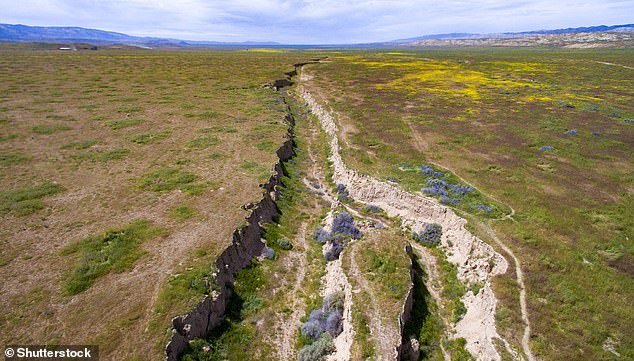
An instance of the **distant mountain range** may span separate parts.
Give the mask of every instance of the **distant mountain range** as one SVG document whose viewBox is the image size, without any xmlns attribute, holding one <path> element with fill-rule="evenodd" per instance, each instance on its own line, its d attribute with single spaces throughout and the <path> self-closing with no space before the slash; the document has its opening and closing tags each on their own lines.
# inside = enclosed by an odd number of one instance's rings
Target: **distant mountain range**
<svg viewBox="0 0 634 361">
<path fill-rule="evenodd" d="M 571 28 L 548 30 L 543 30 L 520 32 L 491 33 L 487 34 L 461 33 L 438 34 L 395 40 L 389 43 L 403 44 L 425 40 L 445 40 L 452 39 L 456 40 L 475 39 L 511 39 L 520 38 L 543 35 L 582 33 L 613 32 L 634 32 L 634 24 L 624 24 L 609 26 L 604 25 L 596 26 Z"/>
<path fill-rule="evenodd" d="M 50 27 L 4 24 L 0 24 L 0 41 L 9 42 L 37 42 L 60 43 L 88 43 L 98 45 L 105 45 L 120 44 L 147 47 L 202 47 L 225 46 L 275 46 L 280 44 L 273 42 L 237 42 L 191 41 L 176 39 L 149 37 L 138 37 L 116 32 L 107 31 L 77 27 Z"/>
<path fill-rule="evenodd" d="M 110 45 L 117 44 L 155 48 L 175 47 L 179 48 L 196 47 L 264 47 L 297 46 L 272 42 L 231 42 L 197 41 L 151 37 L 138 37 L 116 32 L 107 31 L 77 27 L 49 27 L 5 24 L 0 24 L 0 41 L 7 42 L 38 42 L 67 44 L 72 43 L 86 43 L 98 45 Z M 508 33 L 480 34 L 458 33 L 428 35 L 379 43 L 341 45 L 337 47 L 379 47 L 414 46 L 531 46 L 533 39 L 543 37 L 549 41 L 536 44 L 543 45 L 561 46 L 562 43 L 574 42 L 576 38 L 565 34 L 573 34 L 584 33 L 586 38 L 588 33 L 614 33 L 629 34 L 625 38 L 634 33 L 634 24 L 608 26 L 604 25 L 597 26 Z M 624 36 L 611 36 L 621 42 Z M 602 42 L 609 42 L 611 38 L 602 37 Z M 593 41 L 593 36 L 583 41 Z"/>
</svg>

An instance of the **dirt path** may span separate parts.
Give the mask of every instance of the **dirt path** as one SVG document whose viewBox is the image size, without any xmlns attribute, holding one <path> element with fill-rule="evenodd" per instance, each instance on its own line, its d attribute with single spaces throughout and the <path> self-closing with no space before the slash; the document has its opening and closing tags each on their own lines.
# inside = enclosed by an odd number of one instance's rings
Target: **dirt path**
<svg viewBox="0 0 634 361">
<path fill-rule="evenodd" d="M 305 311 L 302 306 L 302 298 L 300 297 L 301 287 L 306 275 L 306 253 L 309 247 L 306 238 L 308 224 L 305 222 L 301 224 L 297 237 L 296 251 L 292 253 L 289 262 L 297 266 L 297 275 L 291 292 L 293 302 L 290 306 L 293 311 L 288 318 L 284 318 L 282 324 L 278 326 L 282 331 L 278 352 L 278 356 L 280 360 L 293 360 L 296 353 L 295 347 L 295 343 L 297 331 L 301 324 L 300 320 Z"/>
<path fill-rule="evenodd" d="M 523 280 L 524 278 L 520 263 L 518 259 L 510 249 L 502 242 L 498 238 L 492 227 L 486 226 L 485 232 L 513 259 L 516 273 L 517 282 L 520 289 L 520 302 L 521 316 L 525 326 L 521 344 L 522 350 L 526 356 L 528 361 L 537 361 L 530 349 L 529 343 L 531 332 L 529 317 L 526 301 L 526 288 Z"/>
<path fill-rule="evenodd" d="M 456 324 L 456 337 L 464 337 L 467 341 L 466 349 L 478 359 L 501 360 L 493 342 L 495 338 L 503 339 L 497 333 L 495 326 L 495 309 L 497 301 L 491 289 L 491 279 L 494 275 L 505 273 L 508 266 L 507 261 L 489 245 L 473 235 L 465 228 L 466 221 L 458 216 L 451 210 L 422 195 L 408 193 L 395 186 L 356 172 L 346 167 L 340 154 L 337 126 L 333 118 L 333 113 L 322 108 L 302 84 L 299 89 L 304 99 L 318 118 L 324 130 L 328 135 L 331 148 L 330 160 L 333 164 L 334 171 L 333 178 L 335 182 L 345 184 L 351 196 L 355 200 L 368 204 L 374 204 L 384 209 L 389 215 L 402 218 L 404 226 L 418 231 L 427 223 L 439 223 L 443 228 L 441 247 L 448 256 L 448 261 L 458 265 L 458 278 L 465 283 L 478 282 L 484 285 L 477 296 L 469 292 L 462 298 L 467 310 L 464 318 Z"/>
<path fill-rule="evenodd" d="M 627 66 L 619 64 L 612 63 L 608 62 L 596 61 L 594 62 L 597 63 L 612 66 L 622 67 L 622 68 L 634 70 L 634 67 Z"/>
</svg>

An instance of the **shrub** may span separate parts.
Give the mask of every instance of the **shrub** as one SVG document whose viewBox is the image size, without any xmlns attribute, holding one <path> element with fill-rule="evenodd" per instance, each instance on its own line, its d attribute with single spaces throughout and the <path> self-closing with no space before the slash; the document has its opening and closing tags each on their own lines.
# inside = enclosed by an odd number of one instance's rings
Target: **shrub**
<svg viewBox="0 0 634 361">
<path fill-rule="evenodd" d="M 278 247 L 279 247 L 283 250 L 291 250 L 293 247 L 292 243 L 289 241 L 285 239 L 278 239 L 277 242 Z"/>
<path fill-rule="evenodd" d="M 333 293 L 332 293 L 325 298 L 324 301 L 324 308 L 329 311 L 338 310 L 343 310 L 344 308 L 345 295 L 343 291 L 337 291 Z"/>
<path fill-rule="evenodd" d="M 322 244 L 326 243 L 329 240 L 330 234 L 325 230 L 321 227 L 317 227 L 314 232 L 313 234 L 313 238 L 318 242 Z"/>
<path fill-rule="evenodd" d="M 334 337 L 340 334 L 343 330 L 343 311 L 340 309 L 334 311 L 329 314 L 326 320 L 325 329 L 327 333 Z"/>
<path fill-rule="evenodd" d="M 301 326 L 301 335 L 307 339 L 316 340 L 321 337 L 324 333 L 328 333 L 330 336 L 335 337 L 341 333 L 343 325 L 342 326 L 344 304 L 345 294 L 341 291 L 337 291 L 325 297 L 321 308 L 312 310 L 306 322 Z"/>
<path fill-rule="evenodd" d="M 465 195 L 474 191 L 474 188 L 470 187 L 471 186 L 466 186 L 459 184 L 448 184 L 447 186 L 452 192 L 461 197 L 465 196 Z"/>
<path fill-rule="evenodd" d="M 339 183 L 338 185 L 337 183 L 336 189 L 338 194 L 338 198 L 341 200 L 345 200 L 349 198 L 349 193 L 344 184 Z"/>
<path fill-rule="evenodd" d="M 456 198 L 452 198 L 447 196 L 442 195 L 444 196 L 441 196 L 440 201 L 443 204 L 447 205 L 452 204 L 456 204 L 460 202 L 460 199 Z"/>
<path fill-rule="evenodd" d="M 577 131 L 576 129 L 573 129 L 569 130 L 565 132 L 564 133 L 564 134 L 569 135 L 575 136 L 577 135 Z"/>
<path fill-rule="evenodd" d="M 422 165 L 424 166 L 420 166 L 420 170 L 423 175 L 432 177 L 437 178 L 441 178 L 445 176 L 445 172 L 435 171 L 433 167 L 429 165 Z"/>
<path fill-rule="evenodd" d="M 475 209 L 478 209 L 487 212 L 491 212 L 493 210 L 490 206 L 484 205 L 477 205 L 472 207 Z"/>
<path fill-rule="evenodd" d="M 370 204 L 364 209 L 368 212 L 373 213 L 378 213 L 382 211 L 383 209 L 378 206 Z"/>
<path fill-rule="evenodd" d="M 310 319 L 305 323 L 301 326 L 301 333 L 303 337 L 310 339 L 318 339 L 322 334 L 324 330 L 321 325 L 320 320 Z M 312 311 L 315 312 L 317 311 Z"/>
<path fill-rule="evenodd" d="M 596 131 L 591 133 L 593 134 L 591 135 L 595 136 L 599 136 L 603 133 L 599 131 Z"/>
<path fill-rule="evenodd" d="M 309 345 L 303 347 L 300 351 L 298 355 L 298 361 L 320 361 L 325 360 L 325 356 L 335 351 L 335 348 L 331 338 L 326 332 L 315 342 Z"/>
<path fill-rule="evenodd" d="M 541 151 L 553 151 L 555 148 L 551 146 L 543 146 L 538 149 Z"/>
<path fill-rule="evenodd" d="M 395 183 L 399 183 L 398 179 L 397 179 L 393 177 L 388 177 L 387 180 L 389 182 Z"/>
<path fill-rule="evenodd" d="M 338 259 L 340 254 L 343 250 L 345 248 L 346 244 L 341 238 L 341 236 L 335 236 L 330 240 L 329 245 L 330 243 L 330 248 L 324 253 L 324 257 L 325 257 L 327 261 L 332 261 Z"/>
<path fill-rule="evenodd" d="M 361 232 L 354 224 L 354 220 L 352 216 L 346 212 L 341 212 L 336 215 L 333 221 L 332 230 L 333 233 L 338 233 L 350 235 L 354 239 L 359 239 L 363 236 Z"/>
<path fill-rule="evenodd" d="M 632 118 L 626 118 L 625 117 L 624 122 L 629 123 L 634 123 L 634 119 Z"/>
<path fill-rule="evenodd" d="M 413 239 L 418 242 L 430 246 L 434 246 L 440 243 L 442 232 L 442 227 L 438 224 L 431 224 L 427 223 L 422 231 L 418 233 L 414 232 L 412 235 Z"/>
<path fill-rule="evenodd" d="M 433 179 L 428 179 L 426 183 L 428 187 L 421 188 L 421 192 L 425 194 L 435 196 L 447 196 L 448 192 L 446 188 L 448 184 L 447 182 L 441 179 L 437 179 L 431 178 Z"/>
<path fill-rule="evenodd" d="M 266 245 L 263 249 L 262 254 L 265 258 L 271 260 L 275 258 L 275 251 L 271 248 L 267 246 Z"/>
</svg>

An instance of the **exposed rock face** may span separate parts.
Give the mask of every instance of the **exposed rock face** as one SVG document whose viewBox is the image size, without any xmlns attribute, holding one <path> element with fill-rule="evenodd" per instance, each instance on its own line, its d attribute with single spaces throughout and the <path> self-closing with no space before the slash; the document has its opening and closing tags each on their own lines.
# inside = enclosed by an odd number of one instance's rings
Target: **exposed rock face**
<svg viewBox="0 0 634 361">
<path fill-rule="evenodd" d="M 478 282 L 484 285 L 481 291 L 475 296 L 470 290 L 462 299 L 467 309 L 465 317 L 455 325 L 455 337 L 464 337 L 467 342 L 466 349 L 478 359 L 501 360 L 493 342 L 493 338 L 500 338 L 495 327 L 495 309 L 497 301 L 491 287 L 491 277 L 506 272 L 508 265 L 507 261 L 489 245 L 473 235 L 465 227 L 466 221 L 457 215 L 450 209 L 422 195 L 409 193 L 397 187 L 347 168 L 342 159 L 338 142 L 337 128 L 331 112 L 325 110 L 306 90 L 302 90 L 302 96 L 312 111 L 319 119 L 324 130 L 328 134 L 331 148 L 330 158 L 334 169 L 333 180 L 346 186 L 352 198 L 361 202 L 378 206 L 385 210 L 389 216 L 402 218 L 404 225 L 415 231 L 421 231 L 426 223 L 437 223 L 442 226 L 443 232 L 440 246 L 446 254 L 449 262 L 456 264 L 458 268 L 458 278 L 465 283 Z"/>
<path fill-rule="evenodd" d="M 405 326 L 410 319 L 414 304 L 414 285 L 413 281 L 415 276 L 414 271 L 414 267 L 412 257 L 412 250 L 411 245 L 408 244 L 405 248 L 405 252 L 410 256 L 410 282 L 408 286 L 408 290 L 399 318 L 399 329 L 401 337 L 401 344 L 396 349 L 396 360 L 401 360 L 405 359 L 410 360 L 417 360 L 418 356 L 414 358 L 410 357 L 411 355 L 417 353 L 414 349 L 418 350 L 418 346 L 414 345 L 410 339 L 406 339 L 407 335 L 405 335 Z M 415 340 L 417 344 L 419 342 Z"/>
</svg>

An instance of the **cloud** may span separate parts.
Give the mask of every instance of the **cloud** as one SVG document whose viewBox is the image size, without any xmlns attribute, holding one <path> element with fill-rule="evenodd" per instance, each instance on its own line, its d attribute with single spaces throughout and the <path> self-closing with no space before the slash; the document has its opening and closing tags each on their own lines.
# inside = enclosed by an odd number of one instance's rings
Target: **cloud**
<svg viewBox="0 0 634 361">
<path fill-rule="evenodd" d="M 38 25 L 80 26 L 125 32 L 134 35 L 148 35 L 203 40 L 240 41 L 248 40 L 263 41 L 267 40 L 291 43 L 345 43 L 379 41 L 436 33 L 459 32 L 499 32 L 633 22 L 630 14 L 634 14 L 634 1 L 614 0 L 484 0 L 477 1 L 459 0 L 416 0 L 412 1 L 386 0 L 188 0 L 20 0 L 0 0 L 3 9 L 0 15 L 0 22 Z"/>
</svg>

